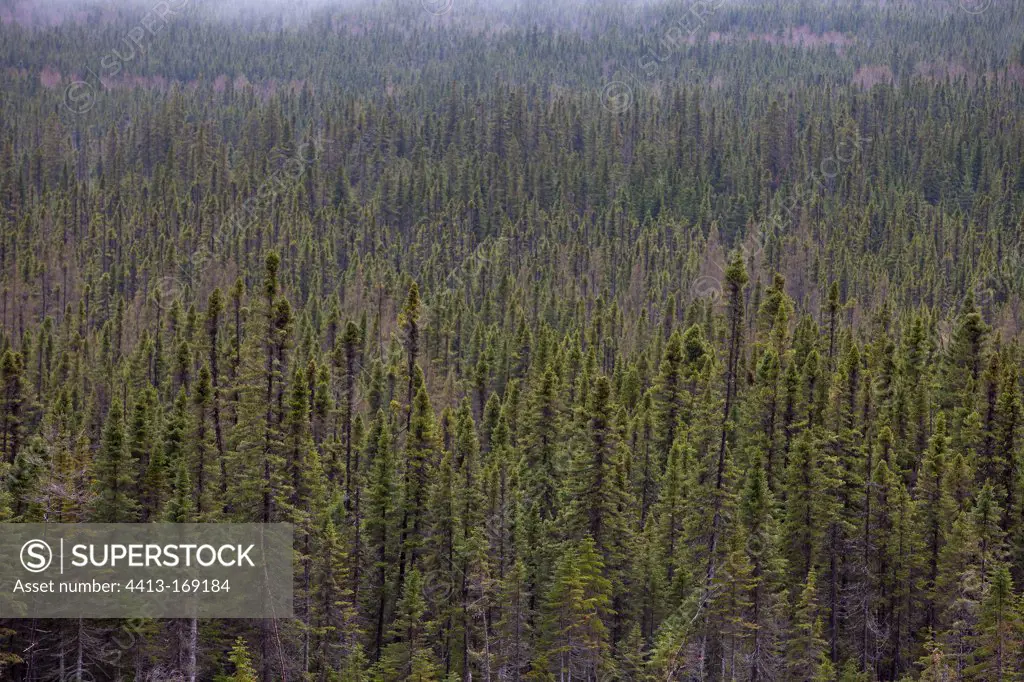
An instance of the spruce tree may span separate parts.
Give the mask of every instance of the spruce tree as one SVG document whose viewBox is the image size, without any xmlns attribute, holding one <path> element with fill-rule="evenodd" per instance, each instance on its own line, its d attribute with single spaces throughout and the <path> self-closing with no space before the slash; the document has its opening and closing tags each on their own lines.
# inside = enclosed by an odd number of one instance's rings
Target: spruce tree
<svg viewBox="0 0 1024 682">
<path fill-rule="evenodd" d="M 405 333 L 406 355 L 407 389 L 406 403 L 407 407 L 407 415 L 406 428 L 411 430 L 411 424 L 413 411 L 414 387 L 414 378 L 419 348 L 419 336 L 420 332 L 419 321 L 421 312 L 418 286 L 414 281 L 409 289 L 405 304 L 402 309 L 401 318 Z"/>
<path fill-rule="evenodd" d="M 7 348 L 0 359 L 0 409 L 0 450 L 5 462 L 14 463 L 23 439 L 23 412 L 25 400 L 24 394 L 22 356 Z"/>
<path fill-rule="evenodd" d="M 257 682 L 258 678 L 256 671 L 253 666 L 251 655 L 245 642 L 242 637 L 237 637 L 230 651 L 229 659 L 234 669 L 233 674 L 226 679 L 232 682 Z"/>
<path fill-rule="evenodd" d="M 416 568 L 422 540 L 421 534 L 428 491 L 428 480 L 438 445 L 434 413 L 425 389 L 420 387 L 412 407 L 410 426 L 404 454 L 402 496 L 398 564 L 397 589 L 400 593 L 404 588 L 404 578 L 407 571 Z"/>
<path fill-rule="evenodd" d="M 544 601 L 540 623 L 541 628 L 537 651 L 532 666 L 539 673 L 553 675 L 555 679 L 580 678 L 592 678 L 608 670 L 610 649 L 607 630 L 604 624 L 610 605 L 611 584 L 602 575 L 603 563 L 593 540 L 588 537 L 564 547 L 556 565 L 552 582 Z"/>
<path fill-rule="evenodd" d="M 213 416 L 214 391 L 209 368 L 204 364 L 200 369 L 192 397 L 195 414 L 194 420 L 195 428 L 192 444 L 192 477 L 195 487 L 195 506 L 198 517 L 204 521 L 214 519 L 219 513 L 219 491 L 216 441 L 216 427 Z"/>
<path fill-rule="evenodd" d="M 812 570 L 807 576 L 796 602 L 792 619 L 791 631 L 786 644 L 786 663 L 787 679 L 795 682 L 799 680 L 817 680 L 824 660 L 827 654 L 827 645 L 822 636 L 822 620 L 818 603 L 816 571 Z"/>
<path fill-rule="evenodd" d="M 396 616 L 392 630 L 392 636 L 394 643 L 388 646 L 382 668 L 385 672 L 385 679 L 406 680 L 413 682 L 427 682 L 438 678 L 437 668 L 426 640 L 427 627 L 424 619 L 426 612 L 426 604 L 422 594 L 423 579 L 419 570 L 414 567 L 409 572 L 396 608 Z"/>
<path fill-rule="evenodd" d="M 1024 632 L 1024 616 L 1021 612 L 1020 598 L 1015 593 L 1009 569 L 1006 565 L 999 565 L 992 570 L 988 584 L 987 593 L 981 605 L 981 618 L 973 664 L 966 671 L 970 679 L 1010 682 L 1021 679 L 1024 674 L 1022 668 L 1024 648 L 1021 643 Z"/>
<path fill-rule="evenodd" d="M 136 521 L 139 513 L 139 505 L 132 492 L 135 486 L 137 474 L 127 447 L 121 402 L 115 399 L 108 413 L 101 446 L 92 469 L 93 495 L 89 517 L 91 521 L 99 523 L 127 523 Z"/>
<path fill-rule="evenodd" d="M 935 629 L 937 623 L 937 613 L 940 596 L 937 587 L 939 560 L 950 529 L 952 502 L 945 493 L 942 484 L 946 469 L 948 441 L 944 414 L 940 414 L 936 420 L 935 431 L 924 459 L 914 492 L 919 516 L 918 526 L 921 540 L 926 552 L 924 571 L 924 602 L 926 627 Z"/>
<path fill-rule="evenodd" d="M 750 629 L 749 679 L 753 682 L 774 677 L 777 654 L 780 645 L 778 635 L 773 626 L 780 617 L 784 602 L 783 582 L 785 573 L 785 562 L 780 553 L 781 535 L 775 516 L 775 502 L 768 485 L 763 465 L 759 457 L 754 457 L 739 504 L 739 518 L 749 570 L 747 601 L 749 605 L 744 622 Z"/>
<path fill-rule="evenodd" d="M 348 558 L 345 552 L 342 538 L 331 517 L 327 516 L 316 534 L 312 565 L 312 583 L 315 587 L 312 596 L 312 612 L 311 625 L 314 635 L 311 655 L 313 669 L 319 671 L 320 677 L 326 679 L 343 669 L 347 661 L 358 656 L 359 644 L 356 637 L 355 621 L 356 615 L 351 603 L 349 592 Z"/>
<path fill-rule="evenodd" d="M 395 478 L 395 461 L 390 434 L 383 411 L 378 411 L 368 434 L 368 461 L 370 473 L 367 485 L 367 508 L 365 525 L 368 550 L 372 559 L 372 569 L 369 579 L 373 622 L 373 656 L 378 661 L 382 652 L 385 631 L 384 627 L 389 600 L 392 594 L 389 589 L 389 571 L 392 567 L 396 507 L 395 500 L 399 486 Z"/>
</svg>

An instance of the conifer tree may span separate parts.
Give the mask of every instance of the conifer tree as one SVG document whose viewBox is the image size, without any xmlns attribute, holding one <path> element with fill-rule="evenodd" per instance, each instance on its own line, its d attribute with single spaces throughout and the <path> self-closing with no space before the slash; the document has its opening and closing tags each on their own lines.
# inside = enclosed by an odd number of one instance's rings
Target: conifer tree
<svg viewBox="0 0 1024 682">
<path fill-rule="evenodd" d="M 473 565 L 484 543 L 482 521 L 485 502 L 480 486 L 479 443 L 472 415 L 472 409 L 469 399 L 464 399 L 457 414 L 453 453 L 456 467 L 455 498 L 455 552 L 458 564 L 459 623 L 461 660 L 454 663 L 460 671 L 464 680 L 472 674 L 470 661 L 473 630 L 471 607 L 471 590 L 470 577 L 474 572 Z M 537 586 L 544 569 L 536 565 L 544 560 L 542 554 L 540 559 L 535 558 L 531 567 L 532 585 Z M 529 548 L 525 549 L 536 558 L 540 548 Z M 535 598 L 531 590 L 531 601 Z"/>
<path fill-rule="evenodd" d="M 389 590 L 389 573 L 394 555 L 392 551 L 396 509 L 394 499 L 398 491 L 398 483 L 395 479 L 395 463 L 390 434 L 383 411 L 378 411 L 368 435 L 368 463 L 371 469 L 367 486 L 367 514 L 365 523 L 368 549 L 373 560 L 370 580 L 374 626 L 373 647 L 374 659 L 379 660 L 383 646 L 386 612 L 391 594 Z"/>
<path fill-rule="evenodd" d="M 950 664 L 941 646 L 930 637 L 924 646 L 925 654 L 917 663 L 922 669 L 920 682 L 947 682 L 956 679 L 956 673 Z"/>
<path fill-rule="evenodd" d="M 974 664 L 966 670 L 971 679 L 1011 682 L 1022 678 L 1022 637 L 1024 633 L 1024 617 L 1021 613 L 1019 596 L 1015 594 L 1009 568 L 1005 565 L 999 565 L 993 569 L 988 585 L 987 593 L 981 606 L 981 619 Z"/>
<path fill-rule="evenodd" d="M 559 475 L 558 448 L 559 436 L 558 390 L 557 378 L 549 366 L 544 372 L 530 399 L 524 447 L 527 495 L 539 505 L 541 519 L 549 520 L 554 517 L 557 500 L 557 482 Z"/>
<path fill-rule="evenodd" d="M 192 400 L 195 411 L 195 431 L 192 441 L 193 451 L 191 468 L 195 489 L 195 507 L 198 518 L 205 520 L 214 519 L 220 507 L 217 503 L 219 487 L 217 480 L 218 474 L 215 426 L 213 415 L 214 390 L 209 368 L 204 364 L 200 370 L 193 393 Z"/>
<path fill-rule="evenodd" d="M 440 598 L 435 599 L 431 605 L 440 631 L 442 656 L 447 669 L 451 668 L 448 654 L 456 648 L 456 643 L 448 637 L 452 636 L 458 608 L 459 564 L 456 557 L 457 527 L 457 516 L 456 511 L 457 497 L 455 492 L 456 476 L 451 451 L 444 451 L 429 492 L 426 512 L 425 553 L 428 558 L 424 563 L 425 584 L 440 593 Z"/>
<path fill-rule="evenodd" d="M 132 493 L 137 475 L 127 448 L 122 406 L 119 400 L 115 399 L 108 414 L 102 444 L 93 467 L 93 499 L 90 511 L 90 520 L 99 523 L 126 523 L 135 521 L 138 517 L 139 505 Z"/>
<path fill-rule="evenodd" d="M 716 464 L 713 475 L 714 485 L 713 514 L 708 544 L 708 559 L 707 582 L 711 583 L 714 579 L 719 539 L 724 525 L 724 491 L 727 462 L 727 451 L 734 418 L 733 412 L 737 389 L 739 384 L 738 379 L 742 350 L 744 305 L 744 290 L 749 279 L 741 254 L 736 252 L 726 271 L 727 323 L 728 330 L 727 345 L 727 357 L 725 369 L 725 396 Z"/>
<path fill-rule="evenodd" d="M 1020 428 L 1021 408 L 1019 372 L 1015 363 L 1011 361 L 1006 364 L 1001 378 L 994 422 L 993 445 L 998 458 L 997 470 L 993 472 L 993 483 L 999 487 L 1001 495 L 1000 503 L 1007 514 L 1013 515 L 1004 521 L 1004 528 L 1009 528 L 1011 521 L 1017 521 L 1021 518 L 1022 502 L 1019 492 L 1021 471 L 1017 432 Z"/>
<path fill-rule="evenodd" d="M 778 355 L 772 347 L 762 353 L 758 362 L 753 385 L 747 396 L 747 401 L 742 409 L 743 439 L 748 446 L 763 450 L 765 459 L 766 481 L 771 490 L 776 491 L 779 479 L 784 478 L 779 461 L 778 424 L 780 419 L 779 384 L 781 367 Z"/>
<path fill-rule="evenodd" d="M 14 519 L 25 522 L 42 520 L 41 492 L 40 487 L 41 473 L 46 461 L 46 448 L 42 438 L 35 436 L 29 440 L 27 446 L 21 448 L 7 474 L 7 492 L 11 499 L 9 512 L 13 514 Z"/>
<path fill-rule="evenodd" d="M 611 584 L 602 575 L 603 563 L 593 540 L 587 537 L 580 541 L 566 546 L 557 563 L 552 582 L 545 599 L 540 622 L 541 633 L 532 667 L 540 674 L 546 673 L 555 679 L 580 678 L 592 678 L 608 669 L 610 648 L 604 620 L 610 607 Z"/>
<path fill-rule="evenodd" d="M 876 610 L 872 617 L 878 623 L 877 629 L 889 632 L 888 642 L 881 645 L 880 674 L 895 677 L 906 664 L 907 650 L 907 634 L 910 630 L 912 583 L 912 574 L 915 569 L 919 535 L 915 532 L 918 516 L 914 503 L 901 478 L 890 470 L 887 462 L 883 457 L 876 466 L 873 480 L 876 499 L 872 506 L 874 510 L 872 527 L 877 529 L 875 544 L 875 572 L 879 593 Z"/>
<path fill-rule="evenodd" d="M 156 454 L 156 427 L 155 420 L 158 404 L 158 397 L 155 390 L 148 388 L 143 390 L 134 403 L 131 419 L 128 428 L 129 452 L 138 473 L 136 495 L 142 505 L 142 519 L 147 520 L 150 504 L 147 495 L 145 479 L 149 469 L 152 457 Z"/>
<path fill-rule="evenodd" d="M 356 366 L 360 336 L 358 328 L 354 322 L 350 321 L 346 324 L 344 333 L 341 339 L 341 353 L 343 357 L 344 377 L 344 409 L 343 413 L 345 445 L 345 479 L 346 500 L 353 496 L 353 479 L 358 473 L 358 458 L 353 458 L 353 437 L 352 430 L 354 415 L 355 382 L 357 370 Z"/>
<path fill-rule="evenodd" d="M 187 461 L 182 457 L 176 464 L 173 485 L 163 516 L 163 520 L 170 523 L 192 523 L 196 521 L 196 515 L 193 497 L 193 490 Z"/>
<path fill-rule="evenodd" d="M 413 682 L 427 682 L 438 678 L 437 667 L 425 638 L 427 629 L 424 619 L 426 612 L 426 604 L 422 594 L 423 580 L 419 570 L 414 567 L 408 573 L 401 597 L 396 607 L 396 616 L 392 632 L 394 643 L 388 646 L 385 659 L 382 668 L 385 672 L 385 679 L 406 680 Z"/>
<path fill-rule="evenodd" d="M 414 387 L 414 378 L 419 350 L 419 336 L 420 302 L 418 285 L 414 282 L 410 287 L 401 316 L 403 326 L 405 330 L 406 358 L 407 384 L 407 395 L 406 399 L 407 415 L 406 428 L 410 431 L 413 411 Z"/>
<path fill-rule="evenodd" d="M 739 504 L 739 517 L 750 571 L 748 581 L 748 615 L 744 617 L 751 631 L 749 679 L 753 682 L 774 677 L 779 641 L 774 626 L 781 616 L 780 612 L 784 604 L 783 583 L 785 564 L 780 552 L 780 530 L 774 516 L 775 505 L 760 458 L 754 457 Z"/>
<path fill-rule="evenodd" d="M 822 636 L 822 621 L 818 604 L 816 571 L 812 570 L 807 576 L 803 587 L 796 602 L 792 619 L 791 632 L 786 644 L 786 661 L 787 679 L 794 681 L 800 680 L 817 680 L 827 651 L 827 645 Z"/>
<path fill-rule="evenodd" d="M 642 640 L 639 644 L 646 648 L 652 642 L 657 628 L 664 616 L 667 591 L 666 586 L 667 582 L 663 549 L 658 537 L 658 527 L 653 517 L 647 523 L 643 533 L 636 536 L 636 546 L 634 562 L 635 571 L 632 590 L 636 605 L 638 625 L 636 633 Z"/>
<path fill-rule="evenodd" d="M 498 602 L 504 604 L 501 620 L 495 625 L 498 643 L 497 668 L 499 678 L 515 681 L 524 679 L 525 675 L 529 670 L 532 614 L 529 609 L 529 595 L 527 591 L 527 575 L 525 566 L 521 560 L 516 560 L 498 587 Z"/>
<path fill-rule="evenodd" d="M 689 450 L 679 443 L 670 452 L 660 499 L 655 510 L 661 547 L 660 551 L 665 560 L 666 581 L 670 589 L 675 590 L 677 584 L 686 584 L 693 575 L 693 571 L 688 565 L 683 547 L 685 526 L 691 512 L 690 493 L 692 486 L 693 474 L 690 470 L 692 458 Z"/>
<path fill-rule="evenodd" d="M 187 431 L 189 427 L 189 418 L 185 393 L 180 390 L 172 410 L 163 426 L 162 442 L 155 446 L 143 479 L 144 496 L 143 517 L 147 520 L 160 517 L 169 498 L 179 466 L 189 467 L 191 463 L 187 450 Z"/>
<path fill-rule="evenodd" d="M 229 469 L 233 490 L 229 490 L 230 503 L 235 514 L 263 522 L 270 522 L 285 518 L 291 494 L 290 483 L 283 456 L 284 383 L 282 377 L 291 325 L 291 312 L 287 300 L 278 298 L 278 270 L 281 259 L 273 252 L 266 257 L 264 283 L 264 315 L 254 317 L 251 324 L 253 329 L 243 342 L 238 411 L 238 419 L 233 431 L 234 462 Z"/>
<path fill-rule="evenodd" d="M 630 466 L 633 480 L 633 493 L 639 503 L 639 517 L 636 529 L 640 533 L 646 527 L 650 508 L 657 495 L 656 482 L 659 477 L 659 469 L 654 450 L 654 426 L 652 412 L 651 393 L 645 393 L 636 418 L 632 423 L 629 441 L 629 449 L 632 455 Z"/>
<path fill-rule="evenodd" d="M 985 345 L 990 331 L 976 305 L 973 292 L 969 290 L 961 309 L 944 362 L 944 391 L 941 402 L 943 408 L 953 408 L 953 433 L 958 432 L 960 423 L 967 413 L 975 408 L 983 366 Z"/>
<path fill-rule="evenodd" d="M 22 356 L 7 348 L 0 359 L 0 389 L 3 393 L 0 397 L 0 450 L 6 462 L 13 463 L 18 453 L 23 438 L 23 411 L 25 399 L 24 394 Z"/>
<path fill-rule="evenodd" d="M 940 414 L 936 420 L 935 431 L 922 464 L 914 495 L 920 517 L 918 524 L 921 541 L 926 550 L 923 591 L 926 626 L 934 629 L 937 624 L 937 605 L 940 598 L 937 588 L 939 561 L 950 528 L 952 503 L 941 484 L 945 475 L 948 441 L 944 414 Z"/>
<path fill-rule="evenodd" d="M 406 571 L 416 567 L 422 540 L 421 531 L 428 491 L 428 482 L 433 458 L 437 449 L 437 439 L 434 413 L 425 389 L 420 387 L 412 407 L 412 417 L 405 449 L 399 546 L 397 589 L 402 592 Z"/>
<path fill-rule="evenodd" d="M 215 288 L 211 293 L 208 299 L 205 319 L 207 335 L 209 368 L 211 387 L 211 406 L 215 440 L 219 460 L 221 465 L 219 481 L 220 493 L 222 497 L 226 492 L 227 486 L 225 462 L 225 443 L 221 415 L 221 405 L 220 384 L 221 380 L 220 365 L 221 353 L 220 342 L 220 335 L 221 317 L 224 311 L 224 304 L 223 295 L 219 288 Z"/>
<path fill-rule="evenodd" d="M 803 576 L 809 575 L 820 556 L 829 519 L 829 506 L 826 493 L 832 482 L 829 476 L 830 455 L 820 450 L 809 435 L 805 434 L 798 441 L 790 458 L 787 476 L 787 490 L 785 530 L 788 562 L 792 570 L 796 570 Z"/>
<path fill-rule="evenodd" d="M 613 419 L 609 380 L 602 375 L 596 381 L 589 394 L 587 435 L 585 443 L 576 454 L 573 463 L 566 496 L 566 525 L 571 537 L 579 541 L 586 535 L 592 539 L 606 566 L 619 563 L 621 558 L 615 554 L 625 547 L 627 526 L 620 513 L 624 492 L 616 484 L 616 473 L 619 467 L 619 445 Z"/>
<path fill-rule="evenodd" d="M 348 558 L 344 550 L 343 540 L 332 519 L 329 515 L 323 522 L 317 533 L 312 564 L 312 583 L 315 587 L 312 597 L 312 615 L 311 624 L 314 634 L 312 649 L 313 669 L 318 670 L 320 679 L 327 679 L 344 668 L 347 661 L 358 656 L 359 644 L 355 636 L 355 615 L 349 595 Z"/>
<path fill-rule="evenodd" d="M 654 392 L 654 409 L 656 416 L 656 439 L 662 461 L 667 460 L 668 454 L 674 443 L 686 409 L 684 386 L 682 338 L 680 332 L 674 332 L 668 339 L 659 367 L 659 373 Z"/>
<path fill-rule="evenodd" d="M 232 682 L 257 682 L 258 678 L 252 662 L 251 655 L 243 638 L 237 637 L 230 651 L 229 659 L 234 668 L 234 673 L 226 679 Z"/>
</svg>

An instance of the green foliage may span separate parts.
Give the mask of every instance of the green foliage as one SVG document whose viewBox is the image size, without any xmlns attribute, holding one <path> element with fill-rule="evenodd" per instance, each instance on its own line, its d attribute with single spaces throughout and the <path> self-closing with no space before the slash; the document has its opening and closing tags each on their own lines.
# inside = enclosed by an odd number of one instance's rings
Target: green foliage
<svg viewBox="0 0 1024 682">
<path fill-rule="evenodd" d="M 171 17 L 119 74 L 101 73 L 89 111 L 76 111 L 69 84 L 146 23 L 136 2 L 94 9 L 0 8 L 0 521 L 293 522 L 296 532 L 295 618 L 289 622 L 197 622 L 196 670 L 184 660 L 189 623 L 154 621 L 120 664 L 110 663 L 110 624 L 0 620 L 0 678 L 36 682 L 64 673 L 80 649 L 94 679 L 375 680 L 679 680 L 737 681 L 1012 680 L 1022 668 L 1020 585 L 1024 584 L 1024 522 L 1020 305 L 1024 284 L 1024 77 L 1021 3 L 698 3 L 681 11 L 673 3 L 458 3 L 442 18 L 403 3 L 297 4 L 294 11 L 203 5 Z M 631 96 L 609 100 L 607 87 L 626 83 Z"/>
<path fill-rule="evenodd" d="M 93 468 L 93 499 L 91 507 L 90 520 L 99 523 L 123 523 L 135 521 L 138 515 L 138 504 L 133 495 L 133 491 L 137 475 L 134 462 L 128 453 L 121 403 L 115 400 L 110 408 L 103 436 L 103 440 Z"/>
<path fill-rule="evenodd" d="M 234 673 L 222 679 L 226 682 L 256 682 L 259 678 L 256 671 L 253 666 L 252 659 L 244 639 L 239 636 L 235 641 L 230 651 L 229 660 L 234 668 Z"/>
</svg>

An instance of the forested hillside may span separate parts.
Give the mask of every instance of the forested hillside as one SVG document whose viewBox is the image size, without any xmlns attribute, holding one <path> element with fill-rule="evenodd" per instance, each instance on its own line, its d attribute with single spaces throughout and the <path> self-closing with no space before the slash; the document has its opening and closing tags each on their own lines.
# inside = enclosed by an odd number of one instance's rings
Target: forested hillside
<svg viewBox="0 0 1024 682">
<path fill-rule="evenodd" d="M 0 679 L 20 682 L 125 680 L 498 681 L 724 680 L 757 682 L 1000 681 L 1024 680 L 1024 350 L 1024 6 L 1014 0 L 797 2 L 489 3 L 435 0 L 250 7 L 175 0 L 156 22 L 150 4 L 0 2 L 0 522 L 290 522 L 295 524 L 295 618 L 275 620 L 0 620 Z"/>
</svg>

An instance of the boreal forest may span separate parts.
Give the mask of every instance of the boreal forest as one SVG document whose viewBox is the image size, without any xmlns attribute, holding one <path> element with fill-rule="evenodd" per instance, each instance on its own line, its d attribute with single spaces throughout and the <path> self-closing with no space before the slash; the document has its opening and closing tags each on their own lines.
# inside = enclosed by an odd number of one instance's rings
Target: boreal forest
<svg viewBox="0 0 1024 682">
<path fill-rule="evenodd" d="M 1020 0 L 243 0 L 0 0 L 0 522 L 293 523 L 295 617 L 278 619 L 0 619 L 0 679 L 15 682 L 189 681 L 244 682 L 657 682 L 1008 682 L 1024 679 L 1024 11 Z"/>
</svg>

